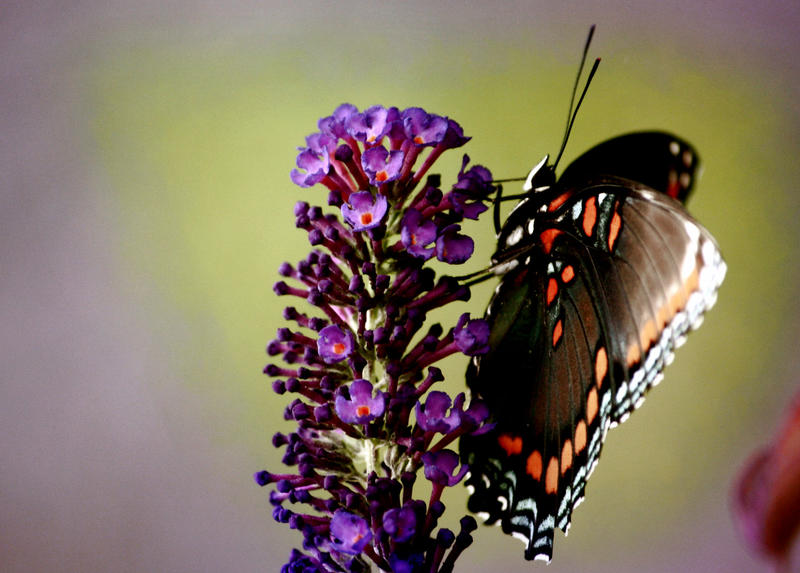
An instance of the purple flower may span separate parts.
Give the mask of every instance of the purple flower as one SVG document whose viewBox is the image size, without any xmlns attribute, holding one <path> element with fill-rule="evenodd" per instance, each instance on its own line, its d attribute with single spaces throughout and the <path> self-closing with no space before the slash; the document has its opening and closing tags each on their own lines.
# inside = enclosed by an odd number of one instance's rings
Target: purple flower
<svg viewBox="0 0 800 573">
<path fill-rule="evenodd" d="M 452 206 L 454 212 L 465 218 L 475 219 L 489 208 L 482 202 L 488 200 L 489 196 L 494 193 L 496 189 L 492 183 L 492 176 L 488 169 L 479 165 L 473 166 L 467 171 L 466 167 L 469 161 L 469 157 L 464 155 L 457 182 L 453 187 L 452 191 L 447 195 L 447 200 Z"/>
<path fill-rule="evenodd" d="M 319 562 L 318 562 L 296 550 L 292 550 L 288 563 L 281 568 L 281 573 L 307 573 L 316 571 L 320 571 Z"/>
<path fill-rule="evenodd" d="M 469 320 L 469 314 L 464 312 L 459 319 L 454 331 L 454 339 L 459 349 L 465 354 L 469 356 L 474 356 L 488 352 L 489 348 L 488 344 L 490 332 L 488 323 L 484 319 Z"/>
<path fill-rule="evenodd" d="M 335 401 L 335 409 L 337 414 L 342 421 L 353 424 L 365 424 L 382 415 L 385 407 L 385 397 L 383 392 L 377 390 L 373 398 L 373 385 L 365 379 L 357 379 L 350 384 L 349 389 L 350 399 L 345 398 L 342 394 L 337 395 Z"/>
<path fill-rule="evenodd" d="M 386 213 L 388 206 L 386 197 L 379 194 L 375 198 L 370 191 L 360 191 L 350 195 L 349 202 L 342 205 L 341 210 L 343 216 L 348 223 L 352 226 L 355 231 L 362 231 L 376 227 L 380 224 Z"/>
<path fill-rule="evenodd" d="M 370 180 L 370 184 L 377 185 L 395 180 L 399 177 L 405 155 L 403 151 L 398 150 L 388 151 L 383 146 L 377 146 L 366 150 L 362 156 L 362 165 Z"/>
<path fill-rule="evenodd" d="M 416 257 L 422 258 L 426 260 L 432 257 L 434 253 L 434 246 L 426 248 L 426 246 L 432 243 L 436 240 L 437 232 L 437 228 L 435 224 L 432 220 L 423 220 L 420 212 L 413 208 L 409 208 L 406 212 L 401 223 L 401 241 L 409 253 Z"/>
<path fill-rule="evenodd" d="M 460 264 L 465 262 L 472 254 L 474 250 L 474 241 L 468 236 L 458 233 L 460 226 L 456 224 L 452 224 L 442 230 L 439 235 L 436 241 L 436 256 L 440 261 L 452 264 Z"/>
<path fill-rule="evenodd" d="M 400 555 L 394 554 L 390 556 L 389 562 L 393 573 L 416 573 L 421 571 L 425 561 L 423 553 L 413 553 L 409 555 Z"/>
<path fill-rule="evenodd" d="M 487 404 L 479 399 L 472 399 L 469 406 L 466 410 L 462 410 L 465 399 L 464 393 L 460 393 L 456 398 L 454 402 L 453 409 L 460 413 L 462 421 L 462 426 L 468 430 L 473 435 L 478 435 L 486 433 L 495 427 L 495 423 L 485 423 L 489 420 L 490 412 Z"/>
<path fill-rule="evenodd" d="M 463 130 L 459 124 L 451 119 L 447 120 L 448 125 L 445 133 L 441 140 L 441 144 L 448 149 L 452 149 L 463 146 L 472 138 L 463 136 Z"/>
<path fill-rule="evenodd" d="M 453 211 L 467 219 L 477 220 L 480 214 L 489 209 L 482 201 L 470 201 L 468 195 L 456 191 L 452 191 L 448 194 L 448 198 L 453 207 Z"/>
<path fill-rule="evenodd" d="M 358 516 L 343 510 L 337 510 L 331 519 L 330 526 L 330 535 L 333 546 L 337 551 L 352 555 L 356 555 L 362 552 L 364 548 L 372 539 L 372 533 L 366 520 Z"/>
<path fill-rule="evenodd" d="M 427 113 L 422 108 L 408 108 L 402 112 L 403 124 L 407 138 L 417 145 L 424 146 L 437 144 L 444 138 L 449 126 L 447 118 Z"/>
<path fill-rule="evenodd" d="M 307 148 L 301 148 L 296 161 L 297 166 L 306 171 L 304 173 L 294 168 L 291 173 L 291 180 L 300 187 L 310 187 L 319 182 L 327 175 L 331 167 L 330 158 L 336 147 L 336 138 L 329 135 L 317 133 L 307 137 Z"/>
<path fill-rule="evenodd" d="M 337 138 L 345 139 L 348 136 L 347 125 L 351 117 L 357 114 L 358 110 L 354 105 L 345 103 L 340 105 L 334 112 L 333 115 L 323 118 L 318 122 L 318 126 L 321 132 L 335 136 Z"/>
<path fill-rule="evenodd" d="M 348 132 L 356 139 L 367 144 L 375 144 L 379 142 L 391 125 L 391 122 L 398 113 L 396 108 L 387 109 L 382 106 L 373 106 L 362 113 L 358 113 L 350 116 L 347 126 Z"/>
<path fill-rule="evenodd" d="M 415 409 L 417 423 L 425 432 L 438 432 L 444 434 L 451 432 L 460 425 L 461 419 L 459 412 L 455 409 L 452 410 L 449 416 L 446 415 L 451 406 L 451 399 L 446 393 L 439 391 L 429 391 L 424 407 L 419 401 Z"/>
<path fill-rule="evenodd" d="M 412 539 L 416 532 L 418 525 L 418 517 L 412 506 L 408 504 L 401 508 L 393 508 L 384 513 L 382 520 L 383 528 L 395 543 L 404 543 Z"/>
<path fill-rule="evenodd" d="M 326 363 L 331 364 L 339 362 L 345 359 L 352 354 L 354 343 L 353 337 L 350 331 L 345 332 L 338 325 L 330 325 L 320 330 L 317 342 L 318 353 Z"/>
<path fill-rule="evenodd" d="M 437 452 L 428 452 L 421 457 L 424 465 L 424 474 L 427 479 L 438 485 L 443 485 L 452 486 L 457 484 L 464 476 L 468 470 L 467 466 L 463 465 L 458 473 L 453 476 L 453 472 L 459 463 L 459 455 L 450 450 L 445 449 Z"/>
<path fill-rule="evenodd" d="M 465 171 L 466 166 L 469 160 L 469 156 L 465 155 L 462 161 L 462 165 L 457 182 L 453 188 L 462 191 L 466 194 L 474 198 L 487 198 L 490 194 L 494 192 L 493 179 L 490 171 L 484 167 L 479 165 L 472 166 L 469 170 Z"/>
</svg>

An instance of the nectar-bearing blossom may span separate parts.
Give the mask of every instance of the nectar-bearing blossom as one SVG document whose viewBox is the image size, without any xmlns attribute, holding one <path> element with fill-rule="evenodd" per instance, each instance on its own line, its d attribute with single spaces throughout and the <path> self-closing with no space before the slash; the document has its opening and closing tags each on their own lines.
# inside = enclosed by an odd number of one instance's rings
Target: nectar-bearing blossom
<svg viewBox="0 0 800 573">
<path fill-rule="evenodd" d="M 456 121 L 415 108 L 402 109 L 373 106 L 362 112 L 346 103 L 318 122 L 319 132 L 307 136 L 290 179 L 303 189 L 320 185 L 327 189 L 327 208 L 300 201 L 294 209 L 296 226 L 306 232 L 312 251 L 296 264 L 282 263 L 273 291 L 297 302 L 283 311 L 284 325 L 267 347 L 267 354 L 281 361 L 264 367 L 276 393 L 290 395 L 283 416 L 297 424 L 294 432 L 274 434 L 273 446 L 284 449 L 282 473 L 260 471 L 253 476 L 260 486 L 272 485 L 270 496 L 274 519 L 302 533 L 302 549 L 291 550 L 284 572 L 341 572 L 345 571 L 450 572 L 462 551 L 471 543 L 475 520 L 463 516 L 459 534 L 437 526 L 445 508 L 441 498 L 444 489 L 460 482 L 468 470 L 452 449 L 460 436 L 489 431 L 488 409 L 480 400 L 468 403 L 463 392 L 453 398 L 436 387 L 444 378 L 436 363 L 453 354 L 472 356 L 486 352 L 489 334 L 487 322 L 464 315 L 449 328 L 427 322 L 429 312 L 470 296 L 469 288 L 449 275 L 438 276 L 428 263 L 434 256 L 445 264 L 458 265 L 469 259 L 475 246 L 459 224 L 482 214 L 495 190 L 488 169 L 470 165 L 466 155 L 451 187 L 442 189 L 441 176 L 428 172 L 442 153 L 463 146 L 469 139 Z M 419 478 L 430 482 L 431 495 L 421 500 L 414 487 Z"/>
</svg>

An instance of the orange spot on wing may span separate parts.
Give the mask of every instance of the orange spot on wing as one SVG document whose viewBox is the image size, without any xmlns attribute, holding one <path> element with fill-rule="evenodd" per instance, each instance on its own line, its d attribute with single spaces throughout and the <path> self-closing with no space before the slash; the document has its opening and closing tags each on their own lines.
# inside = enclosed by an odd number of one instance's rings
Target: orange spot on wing
<svg viewBox="0 0 800 573">
<path fill-rule="evenodd" d="M 699 283 L 699 279 L 697 269 L 694 269 L 685 280 L 681 288 L 676 290 L 669 299 L 668 305 L 670 316 L 670 320 L 679 312 L 684 309 L 688 300 L 688 294 L 698 289 Z"/>
<path fill-rule="evenodd" d="M 613 252 L 615 243 L 617 239 L 621 226 L 622 221 L 618 211 L 615 210 L 614 214 L 611 220 L 609 227 L 608 246 L 610 252 Z"/>
<path fill-rule="evenodd" d="M 558 229 L 551 228 L 547 229 L 540 234 L 540 240 L 543 246 L 545 254 L 549 254 L 552 248 L 554 239 L 563 232 Z"/>
<path fill-rule="evenodd" d="M 626 358 L 626 362 L 629 367 L 640 362 L 641 356 L 641 351 L 638 342 L 629 346 Z"/>
<path fill-rule="evenodd" d="M 574 439 L 574 448 L 575 454 L 579 454 L 583 450 L 586 445 L 587 437 L 587 428 L 585 420 L 580 420 L 576 427 Z"/>
<path fill-rule="evenodd" d="M 647 351 L 658 338 L 658 328 L 653 320 L 648 320 L 644 325 L 640 331 L 640 339 L 641 347 Z"/>
<path fill-rule="evenodd" d="M 586 406 L 587 414 L 587 420 L 590 425 L 596 416 L 598 412 L 599 407 L 598 400 L 598 392 L 596 387 L 592 387 L 587 397 L 587 402 Z"/>
<path fill-rule="evenodd" d="M 538 450 L 534 450 L 527 459 L 526 466 L 526 472 L 535 480 L 540 480 L 543 468 L 543 463 L 541 454 Z"/>
<path fill-rule="evenodd" d="M 509 434 L 503 434 L 498 437 L 498 443 L 506 452 L 509 456 L 520 453 L 522 449 L 523 441 L 521 437 L 517 436 L 512 436 Z"/>
<path fill-rule="evenodd" d="M 571 265 L 567 265 L 562 271 L 561 276 L 563 283 L 569 283 L 573 279 L 575 275 L 574 269 Z"/>
<path fill-rule="evenodd" d="M 563 476 L 572 465 L 573 459 L 573 449 L 571 440 L 566 440 L 563 446 L 561 456 L 561 460 L 560 471 Z"/>
<path fill-rule="evenodd" d="M 556 295 L 558 291 L 558 287 L 556 279 L 551 277 L 548 282 L 547 295 L 547 303 L 548 305 L 552 302 Z"/>
<path fill-rule="evenodd" d="M 608 360 L 606 348 L 602 347 L 598 349 L 595 359 L 595 379 L 597 387 L 601 387 L 603 379 L 604 379 L 608 371 Z"/>
<path fill-rule="evenodd" d="M 558 490 L 558 459 L 554 456 L 552 456 L 548 464 L 545 479 L 545 491 L 549 494 L 555 494 Z"/>
<path fill-rule="evenodd" d="M 564 203 L 569 197 L 573 193 L 567 192 L 558 196 L 549 203 L 548 207 L 548 211 L 550 212 L 554 211 Z"/>
<path fill-rule="evenodd" d="M 596 196 L 593 196 L 586 200 L 584 206 L 584 210 L 582 220 L 582 225 L 584 233 L 590 237 L 593 233 L 597 218 Z"/>
<path fill-rule="evenodd" d="M 553 347 L 555 347 L 560 339 L 562 335 L 563 331 L 563 327 L 562 320 L 559 320 L 556 324 L 553 331 Z"/>
<path fill-rule="evenodd" d="M 669 305 L 664 305 L 659 308 L 657 314 L 657 318 L 658 324 L 660 329 L 663 329 L 671 319 L 672 317 Z"/>
<path fill-rule="evenodd" d="M 657 310 L 655 319 L 648 320 L 640 329 L 638 341 L 629 345 L 626 359 L 628 367 L 640 362 L 643 351 L 647 351 L 658 338 L 659 334 L 668 323 L 680 312 L 685 308 L 688 301 L 688 295 L 699 288 L 699 275 L 695 268 L 684 281 L 682 285 L 676 288 L 668 297 L 667 301 Z"/>
<path fill-rule="evenodd" d="M 656 331 L 661 332 L 668 323 L 681 311 L 685 308 L 688 300 L 687 293 L 692 293 L 698 289 L 698 280 L 697 269 L 694 269 L 681 286 L 676 287 L 674 292 L 668 297 L 666 302 L 660 307 L 656 313 Z M 642 329 L 642 339 L 644 339 L 646 329 Z M 652 325 L 648 323 L 644 327 L 652 329 Z"/>
</svg>

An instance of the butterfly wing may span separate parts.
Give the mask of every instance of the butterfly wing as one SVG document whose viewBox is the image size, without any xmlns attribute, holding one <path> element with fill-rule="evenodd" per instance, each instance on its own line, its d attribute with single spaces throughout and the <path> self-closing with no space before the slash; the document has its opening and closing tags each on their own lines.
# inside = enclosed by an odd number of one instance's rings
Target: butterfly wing
<svg viewBox="0 0 800 573">
<path fill-rule="evenodd" d="M 560 176 L 559 183 L 562 188 L 579 187 L 589 178 L 602 175 L 606 175 L 633 180 L 685 203 L 692 189 L 699 160 L 696 152 L 690 144 L 673 134 L 658 131 L 630 133 L 616 137 L 601 143 L 580 156 L 569 165 Z"/>
<path fill-rule="evenodd" d="M 492 433 L 462 438 L 462 453 L 472 472 L 466 484 L 474 489 L 468 505 L 472 511 L 485 514 L 489 523 L 500 521 L 504 531 L 524 539 L 526 559 L 551 559 L 554 527 L 567 531 L 573 508 L 582 500 L 585 484 L 596 463 L 608 428 L 624 420 L 641 401 L 689 330 L 698 326 L 704 312 L 713 305 L 726 267 L 711 235 L 668 195 L 624 179 L 600 176 L 597 181 L 564 193 L 569 197 L 553 211 L 523 205 L 508 222 L 528 220 L 509 249 L 515 253 L 486 313 L 491 327 L 490 352 L 472 362 L 467 375 L 470 389 L 487 402 L 498 424 Z"/>
</svg>

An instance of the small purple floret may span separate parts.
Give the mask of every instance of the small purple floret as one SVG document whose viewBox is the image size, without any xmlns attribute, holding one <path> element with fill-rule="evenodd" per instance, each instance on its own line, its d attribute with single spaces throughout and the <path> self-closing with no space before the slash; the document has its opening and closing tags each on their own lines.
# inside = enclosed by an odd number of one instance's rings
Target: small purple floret
<svg viewBox="0 0 800 573">
<path fill-rule="evenodd" d="M 448 120 L 443 117 L 426 113 L 422 108 L 408 108 L 402 112 L 403 121 L 406 137 L 416 144 L 421 146 L 434 145 L 438 144 L 444 138 L 448 128 Z"/>
<path fill-rule="evenodd" d="M 469 236 L 458 233 L 460 226 L 456 224 L 452 224 L 442 230 L 436 241 L 436 255 L 438 260 L 452 264 L 460 264 L 465 262 L 472 254 L 474 250 L 474 242 Z"/>
<path fill-rule="evenodd" d="M 335 136 L 337 138 L 345 138 L 348 134 L 346 127 L 351 117 L 359 112 L 355 105 L 345 103 L 340 105 L 334 112 L 333 115 L 323 118 L 318 122 L 318 126 L 321 132 Z"/>
<path fill-rule="evenodd" d="M 350 399 L 346 399 L 342 394 L 337 395 L 335 401 L 335 409 L 337 414 L 342 421 L 353 424 L 365 424 L 382 415 L 385 408 L 385 396 L 383 392 L 377 390 L 373 398 L 373 385 L 365 379 L 356 379 L 349 387 Z"/>
<path fill-rule="evenodd" d="M 403 151 L 398 150 L 388 151 L 383 146 L 379 146 L 368 149 L 364 152 L 361 159 L 362 166 L 369 177 L 371 185 L 378 185 L 395 180 L 399 177 L 405 155 Z"/>
<path fill-rule="evenodd" d="M 485 320 L 481 319 L 469 320 L 469 313 L 464 313 L 460 317 L 454 330 L 454 339 L 460 351 L 469 356 L 474 356 L 487 353 L 489 350 L 489 344 L 490 328 L 488 324 Z"/>
<path fill-rule="evenodd" d="M 373 106 L 363 112 L 352 115 L 349 119 L 347 127 L 350 134 L 356 139 L 369 145 L 378 143 L 390 126 L 390 111 L 382 106 Z"/>
<path fill-rule="evenodd" d="M 434 246 L 426 247 L 436 240 L 437 232 L 437 228 L 435 224 L 432 220 L 423 220 L 421 213 L 417 209 L 409 208 L 406 212 L 401 224 L 401 241 L 409 253 L 416 257 L 427 259 L 431 258 L 434 253 Z"/>
<path fill-rule="evenodd" d="M 442 138 L 441 143 L 444 146 L 449 149 L 453 149 L 462 146 L 472 138 L 464 136 L 463 130 L 459 124 L 452 119 L 448 119 L 446 132 Z"/>
<path fill-rule="evenodd" d="M 439 432 L 445 434 L 450 432 L 460 425 L 460 413 L 455 409 L 452 410 L 450 416 L 446 415 L 451 406 L 451 399 L 445 392 L 437 391 L 431 391 L 428 395 L 424 406 L 418 401 L 415 408 L 417 423 L 424 431 Z"/>
<path fill-rule="evenodd" d="M 337 510 L 331 519 L 330 526 L 330 535 L 333 547 L 340 552 L 352 555 L 357 555 L 361 553 L 366 545 L 372 540 L 372 533 L 366 520 L 356 515 L 343 510 Z"/>
<path fill-rule="evenodd" d="M 421 457 L 424 465 L 424 474 L 427 479 L 439 485 L 453 486 L 460 482 L 468 470 L 467 465 L 462 465 L 458 473 L 453 476 L 453 472 L 459 463 L 459 458 L 458 454 L 450 450 L 445 449 L 439 451 L 426 453 Z"/>
<path fill-rule="evenodd" d="M 368 191 L 360 191 L 350 195 L 348 203 L 344 203 L 341 207 L 341 211 L 344 218 L 352 227 L 356 231 L 361 231 L 377 227 L 382 221 L 387 211 L 388 207 L 387 198 L 382 195 L 375 197 Z"/>
<path fill-rule="evenodd" d="M 307 137 L 307 148 L 300 148 L 300 152 L 297 157 L 296 163 L 299 168 L 305 170 L 305 174 L 295 168 L 291 173 L 291 178 L 294 183 L 302 187 L 310 187 L 319 182 L 327 175 L 330 169 L 330 155 L 334 152 L 336 145 L 336 139 L 329 135 L 317 133 Z"/>
<path fill-rule="evenodd" d="M 414 535 L 418 526 L 417 517 L 412 507 L 408 505 L 404 507 L 391 509 L 383 514 L 383 527 L 392 540 L 398 543 L 404 543 L 410 540 Z"/>
<path fill-rule="evenodd" d="M 393 573 L 414 573 L 419 571 L 423 571 L 424 557 L 423 553 L 413 553 L 407 556 L 402 556 L 395 554 L 391 555 L 389 559 L 391 569 Z"/>
<path fill-rule="evenodd" d="M 352 354 L 353 350 L 354 342 L 351 331 L 344 332 L 338 325 L 328 325 L 319 332 L 319 337 L 317 341 L 317 349 L 320 356 L 327 364 L 333 364 L 342 361 Z"/>
</svg>

